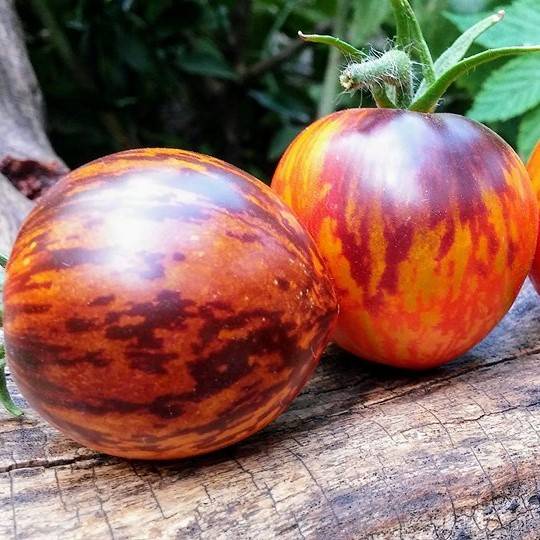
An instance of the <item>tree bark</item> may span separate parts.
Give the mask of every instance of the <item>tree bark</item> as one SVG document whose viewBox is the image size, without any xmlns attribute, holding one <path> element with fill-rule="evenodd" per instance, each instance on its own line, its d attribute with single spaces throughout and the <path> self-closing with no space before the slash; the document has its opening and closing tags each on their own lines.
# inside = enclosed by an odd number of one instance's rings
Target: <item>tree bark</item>
<svg viewBox="0 0 540 540">
<path fill-rule="evenodd" d="M 0 174 L 0 252 L 8 254 L 15 238 L 20 224 L 33 204 L 13 186 L 6 177 Z"/>
<path fill-rule="evenodd" d="M 29 196 L 36 197 L 67 171 L 66 166 L 53 150 L 44 129 L 43 101 L 36 77 L 28 57 L 20 24 L 16 14 L 12 0 L 0 0 L 0 182 L 0 249 L 8 250 L 20 222 L 31 206 L 23 195 L 17 192 L 12 186 L 12 183 Z"/>
</svg>

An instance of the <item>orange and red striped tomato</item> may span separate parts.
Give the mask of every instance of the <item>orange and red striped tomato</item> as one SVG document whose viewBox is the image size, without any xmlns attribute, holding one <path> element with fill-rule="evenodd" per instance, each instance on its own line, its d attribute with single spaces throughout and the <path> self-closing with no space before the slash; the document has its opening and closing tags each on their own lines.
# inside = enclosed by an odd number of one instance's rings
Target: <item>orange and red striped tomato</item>
<svg viewBox="0 0 540 540">
<path fill-rule="evenodd" d="M 100 159 L 67 175 L 41 199 L 21 229 L 7 269 L 4 328 L 9 365 L 19 388 L 34 408 L 67 435 L 85 445 L 109 454 L 134 458 L 160 459 L 192 456 L 230 445 L 261 429 L 282 412 L 301 389 L 317 363 L 338 314 L 334 290 L 316 246 L 291 212 L 268 187 L 231 165 L 203 155 L 176 150 L 146 149 L 124 152 Z"/>
<path fill-rule="evenodd" d="M 540 140 L 536 146 L 532 154 L 528 163 L 527 168 L 533 184 L 533 188 L 537 195 L 538 200 L 540 201 Z M 538 293 L 540 294 L 540 242 L 537 242 L 537 246 L 531 270 L 530 277 Z"/>
<path fill-rule="evenodd" d="M 538 223 L 536 202 L 525 168 L 515 153 L 502 139 L 480 124 L 453 114 L 422 114 L 399 110 L 357 109 L 338 112 L 313 123 L 294 140 L 279 163 L 272 185 L 311 233 L 331 268 L 341 306 L 336 335 L 337 343 L 360 357 L 395 366 L 417 369 L 433 367 L 453 359 L 480 341 L 510 308 L 528 272 L 534 252 Z"/>
</svg>

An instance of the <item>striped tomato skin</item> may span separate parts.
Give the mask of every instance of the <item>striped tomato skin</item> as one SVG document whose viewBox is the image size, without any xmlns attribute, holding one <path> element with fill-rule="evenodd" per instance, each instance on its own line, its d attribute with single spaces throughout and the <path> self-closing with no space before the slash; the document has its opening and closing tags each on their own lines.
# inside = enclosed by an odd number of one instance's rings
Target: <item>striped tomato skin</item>
<svg viewBox="0 0 540 540">
<path fill-rule="evenodd" d="M 18 385 L 30 404 L 61 431 L 84 445 L 109 454 L 131 458 L 166 459 L 192 456 L 228 446 L 263 428 L 286 408 L 314 370 L 337 317 L 336 297 L 328 273 L 313 241 L 291 212 L 268 187 L 242 171 L 213 158 L 180 150 L 142 149 L 116 154 L 96 161 L 69 174 L 42 198 L 22 227 L 9 262 L 5 287 L 5 338 L 10 368 Z"/>
<path fill-rule="evenodd" d="M 540 140 L 536 146 L 531 156 L 527 165 L 528 172 L 532 181 L 534 190 L 537 196 L 537 200 L 540 201 Z M 537 242 L 537 246 L 531 270 L 530 277 L 535 287 L 536 291 L 540 294 L 540 242 Z"/>
<path fill-rule="evenodd" d="M 537 206 L 524 166 L 510 147 L 486 127 L 459 116 L 448 114 L 423 114 L 397 110 L 355 109 L 338 112 L 313 123 L 292 142 L 280 162 L 271 185 L 312 234 L 333 274 L 341 307 L 335 339 L 344 348 L 361 357 L 386 364 L 413 369 L 431 368 L 453 359 L 480 341 L 510 308 L 530 268 L 537 234 Z"/>
</svg>

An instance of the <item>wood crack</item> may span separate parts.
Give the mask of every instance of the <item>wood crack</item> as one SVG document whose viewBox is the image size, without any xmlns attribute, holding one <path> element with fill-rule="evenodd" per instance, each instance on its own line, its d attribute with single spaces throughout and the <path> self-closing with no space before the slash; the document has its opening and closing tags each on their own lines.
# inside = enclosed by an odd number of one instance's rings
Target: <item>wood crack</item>
<svg viewBox="0 0 540 540">
<path fill-rule="evenodd" d="M 99 464 L 107 460 L 111 460 L 116 458 L 110 458 L 100 454 L 94 454 L 96 455 L 84 456 L 77 456 L 69 458 L 54 459 L 50 460 L 44 459 L 42 460 L 38 459 L 25 461 L 11 464 L 11 465 L 0 467 L 0 474 L 26 469 L 30 469 L 41 468 L 45 469 L 86 462 L 95 462 Z"/>
</svg>

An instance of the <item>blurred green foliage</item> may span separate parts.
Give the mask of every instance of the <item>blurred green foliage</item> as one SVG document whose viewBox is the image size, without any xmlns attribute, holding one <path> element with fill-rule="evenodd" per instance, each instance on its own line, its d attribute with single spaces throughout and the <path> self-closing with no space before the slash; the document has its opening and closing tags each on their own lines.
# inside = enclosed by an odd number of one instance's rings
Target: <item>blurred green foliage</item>
<svg viewBox="0 0 540 540">
<path fill-rule="evenodd" d="M 335 108 L 373 104 L 367 95 L 346 96 L 337 89 L 336 74 L 346 61 L 322 46 L 305 46 L 296 39 L 297 31 L 336 32 L 357 46 L 369 44 L 377 49 L 387 48 L 395 31 L 386 0 L 29 0 L 16 3 L 26 32 L 30 54 L 45 96 L 51 139 L 58 152 L 72 167 L 126 147 L 147 146 L 173 146 L 205 152 L 234 163 L 264 179 L 268 179 L 282 151 L 299 130 L 317 116 Z M 511 2 L 482 0 L 418 0 L 413 3 L 435 57 L 457 37 L 459 28 L 480 18 L 486 11 Z M 451 89 L 441 109 L 464 114 L 471 109 L 478 118 L 478 101 L 473 108 L 474 96 L 489 92 L 489 75 L 494 65 L 478 69 Z M 503 117 L 495 115 L 484 117 L 515 146 L 520 126 L 518 115 L 525 111 L 520 138 L 526 121 L 536 129 L 534 97 L 525 110 Z M 504 34 L 503 25 L 497 32 Z"/>
</svg>

